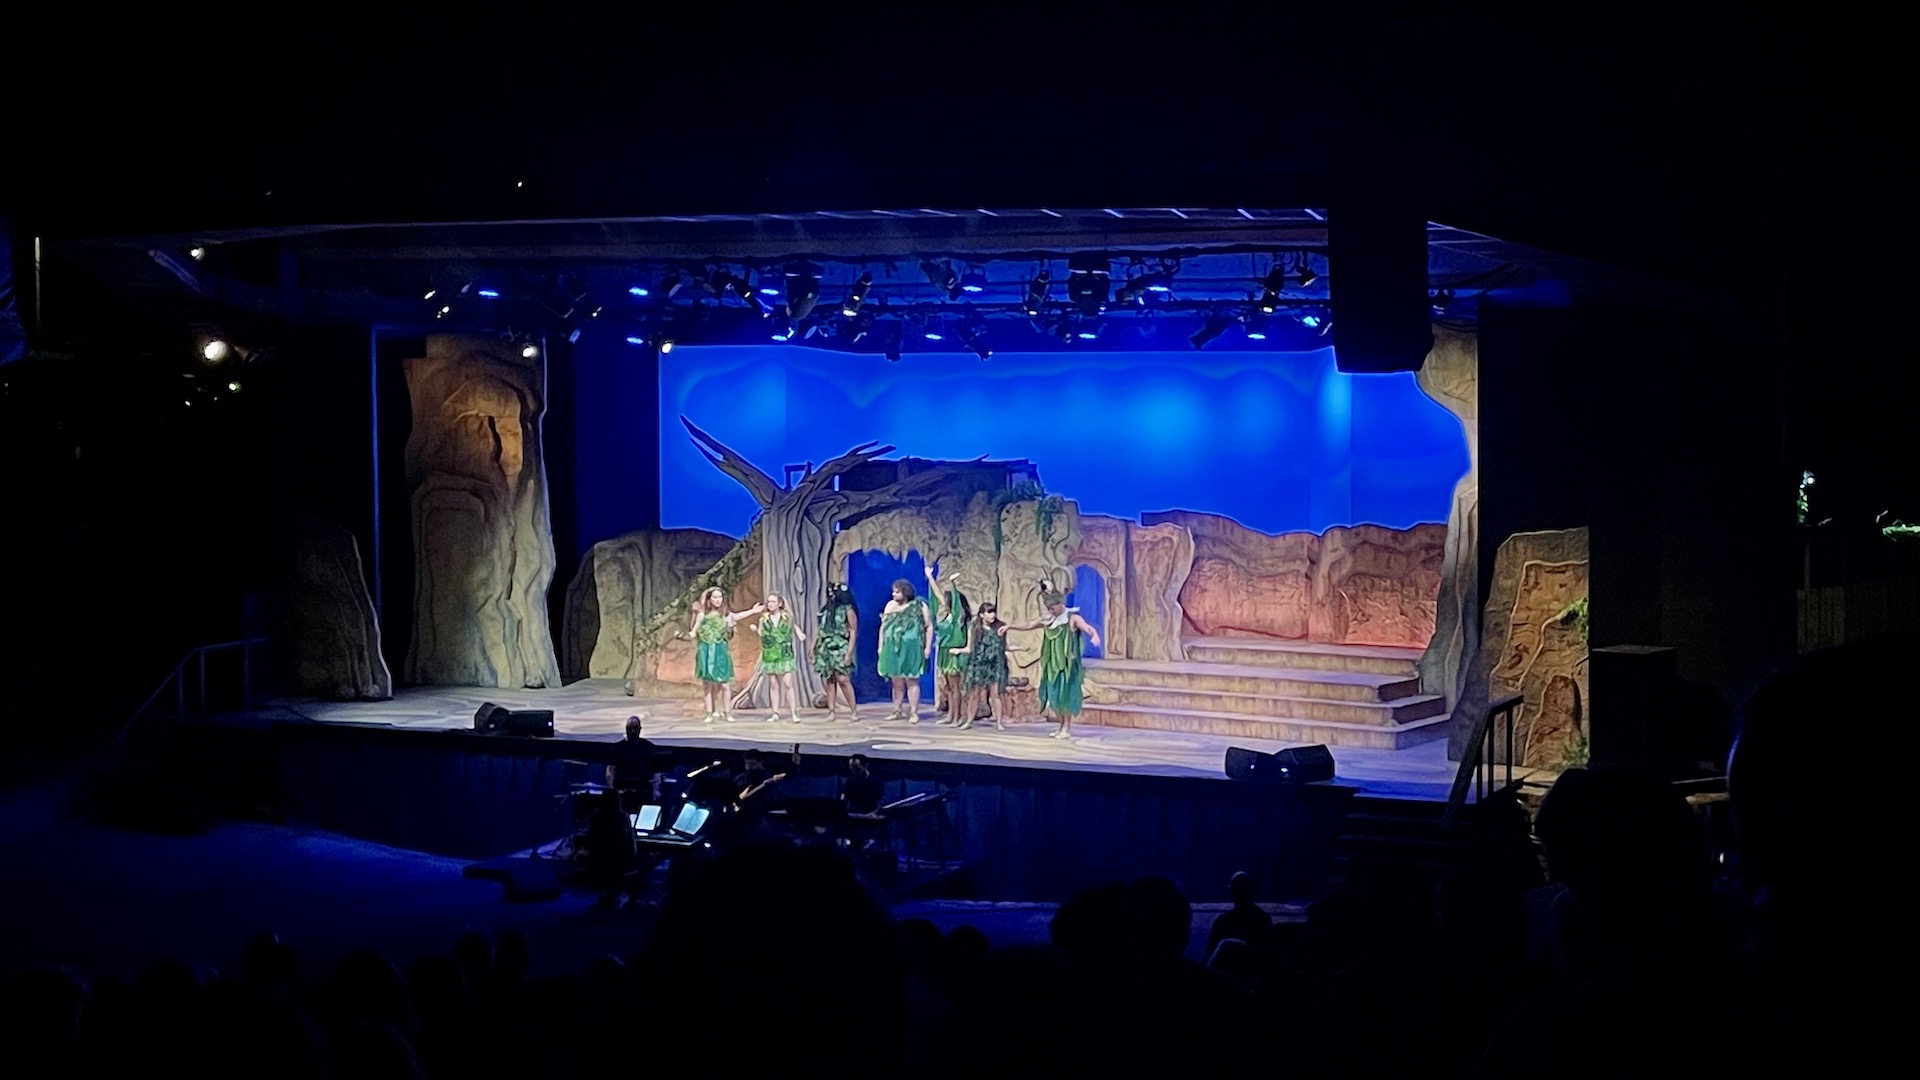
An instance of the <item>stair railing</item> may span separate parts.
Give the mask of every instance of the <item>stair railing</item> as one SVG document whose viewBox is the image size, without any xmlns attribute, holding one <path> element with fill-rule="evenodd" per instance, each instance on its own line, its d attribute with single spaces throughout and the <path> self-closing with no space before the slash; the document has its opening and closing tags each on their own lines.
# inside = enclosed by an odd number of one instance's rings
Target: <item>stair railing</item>
<svg viewBox="0 0 1920 1080">
<path fill-rule="evenodd" d="M 209 697 L 208 657 L 238 651 L 240 655 L 239 702 L 241 710 L 251 708 L 254 703 L 253 652 L 268 642 L 264 637 L 195 646 L 189 650 L 116 733 L 111 742 L 112 749 L 123 754 L 130 751 L 151 711 L 169 689 L 174 693 L 173 721 L 179 723 L 191 720 L 204 721 L 210 716 Z"/>
<path fill-rule="evenodd" d="M 1493 772 L 1498 760 L 1495 750 L 1496 733 L 1504 726 L 1504 750 L 1505 780 L 1499 791 L 1513 787 L 1516 750 L 1515 713 L 1524 700 L 1524 694 L 1514 693 L 1491 703 L 1475 719 L 1452 784 L 1442 821 L 1449 829 L 1455 825 L 1471 790 L 1476 802 L 1483 801 L 1494 791 Z M 1503 726 L 1496 721 L 1504 716 Z"/>
</svg>

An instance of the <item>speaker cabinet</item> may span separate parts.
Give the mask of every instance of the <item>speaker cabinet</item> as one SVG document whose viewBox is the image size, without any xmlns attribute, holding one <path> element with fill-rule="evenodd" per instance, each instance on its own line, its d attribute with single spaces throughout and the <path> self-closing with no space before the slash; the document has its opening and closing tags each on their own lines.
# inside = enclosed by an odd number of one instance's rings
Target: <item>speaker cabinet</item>
<svg viewBox="0 0 1920 1080">
<path fill-rule="evenodd" d="M 1385 373 L 1420 370 L 1433 344 L 1426 222 L 1419 210 L 1394 199 L 1361 199 L 1352 204 L 1330 206 L 1328 225 L 1328 282 L 1333 322 L 1331 330 L 1337 368 L 1343 373 Z"/>
<path fill-rule="evenodd" d="M 1231 779 L 1270 783 L 1310 783 L 1331 780 L 1335 778 L 1335 764 L 1330 750 L 1323 744 L 1285 749 L 1269 754 L 1233 747 L 1227 749 L 1224 762 L 1225 773 Z"/>
</svg>

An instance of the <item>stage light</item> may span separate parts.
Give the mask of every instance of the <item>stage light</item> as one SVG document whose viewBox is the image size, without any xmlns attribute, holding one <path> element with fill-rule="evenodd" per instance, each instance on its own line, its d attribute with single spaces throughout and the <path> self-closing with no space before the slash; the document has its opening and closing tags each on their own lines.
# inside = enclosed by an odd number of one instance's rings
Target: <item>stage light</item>
<svg viewBox="0 0 1920 1080">
<path fill-rule="evenodd" d="M 1315 329 L 1319 327 L 1321 322 L 1319 316 L 1311 313 L 1307 313 L 1300 316 L 1299 320 L 1302 325 L 1310 329 Z"/>
<path fill-rule="evenodd" d="M 946 294 L 949 300 L 958 300 L 962 294 L 959 277 L 953 269 L 950 262 L 943 261 L 938 263 L 931 260 L 926 260 L 921 263 L 920 269 L 929 282 Z"/>
<path fill-rule="evenodd" d="M 567 339 L 570 344 L 577 344 L 583 332 L 577 327 L 569 332 Z"/>
<path fill-rule="evenodd" d="M 1268 319 L 1263 315 L 1255 315 L 1246 320 L 1246 336 L 1251 340 L 1265 340 L 1268 335 Z"/>
<path fill-rule="evenodd" d="M 1202 328 L 1190 337 L 1190 344 L 1197 349 L 1202 348 L 1218 338 L 1238 320 L 1231 317 L 1217 314 L 1208 317 Z"/>
<path fill-rule="evenodd" d="M 1432 311 L 1437 315 L 1443 314 L 1455 298 L 1454 290 L 1442 288 L 1434 292 L 1431 297 L 1431 303 Z"/>
<path fill-rule="evenodd" d="M 1296 264 L 1296 279 L 1299 287 L 1303 289 L 1310 287 L 1318 280 L 1318 275 L 1312 268 L 1309 257 L 1303 252 L 1298 258 Z"/>
<path fill-rule="evenodd" d="M 1145 294 L 1149 292 L 1164 294 L 1171 291 L 1172 275 L 1163 271 L 1140 275 L 1129 279 L 1116 296 L 1116 304 L 1144 304 Z"/>
<path fill-rule="evenodd" d="M 927 341 L 944 341 L 944 332 L 941 322 L 936 318 L 928 321 L 924 328 L 923 335 Z"/>
<path fill-rule="evenodd" d="M 669 299 L 675 298 L 688 284 L 687 278 L 677 270 L 667 272 L 663 278 L 659 287 Z"/>
<path fill-rule="evenodd" d="M 985 343 L 985 327 L 976 324 L 967 326 L 963 332 L 963 343 L 983 361 L 988 360 L 993 354 L 993 350 Z"/>
<path fill-rule="evenodd" d="M 1107 306 L 1111 284 L 1108 259 L 1103 255 L 1080 255 L 1069 259 L 1069 295 L 1076 308 L 1085 316 L 1092 317 L 1103 313 Z"/>
<path fill-rule="evenodd" d="M 480 297 L 488 299 L 497 299 L 500 295 L 499 291 L 491 288 L 482 288 L 476 291 Z"/>
<path fill-rule="evenodd" d="M 228 391 L 232 393 L 239 393 L 242 389 L 242 384 L 238 381 L 230 381 L 227 385 Z"/>
<path fill-rule="evenodd" d="M 627 291 L 632 295 L 636 297 L 649 297 L 650 291 L 644 286 L 636 285 L 630 287 Z"/>
<path fill-rule="evenodd" d="M 521 356 L 526 359 L 532 359 L 538 356 L 539 350 L 536 344 L 530 342 L 523 345 L 520 352 Z"/>
<path fill-rule="evenodd" d="M 423 296 L 423 300 L 432 300 L 437 294 L 437 289 L 432 288 L 428 288 Z"/>
<path fill-rule="evenodd" d="M 1030 317 L 1039 317 L 1050 288 L 1050 272 L 1043 267 L 1028 286 L 1023 302 L 1023 311 Z"/>
<path fill-rule="evenodd" d="M 872 285 L 872 275 L 864 271 L 851 288 L 842 306 L 842 315 L 850 319 L 858 316 L 861 307 L 866 300 Z"/>
<path fill-rule="evenodd" d="M 206 248 L 202 246 L 196 246 L 189 249 L 188 253 L 191 259 L 195 261 L 200 261 L 204 259 L 206 255 Z"/>
<path fill-rule="evenodd" d="M 629 344 L 637 347 L 646 345 L 646 339 L 637 335 L 629 335 L 624 340 Z"/>
<path fill-rule="evenodd" d="M 985 273 L 975 270 L 970 270 L 962 277 L 960 286 L 963 292 L 971 294 L 976 294 L 984 292 L 987 286 L 987 279 Z"/>
<path fill-rule="evenodd" d="M 443 305 L 436 312 L 436 318 L 444 318 L 451 313 L 451 306 Z"/>
<path fill-rule="evenodd" d="M 1286 275 L 1284 270 L 1276 264 L 1260 282 L 1262 291 L 1259 303 L 1260 311 L 1267 314 L 1275 313 L 1280 305 L 1280 293 L 1286 288 Z"/>
<path fill-rule="evenodd" d="M 796 323 L 805 320 L 811 312 L 819 297 L 820 289 L 819 272 L 817 268 L 806 264 L 795 264 L 788 267 L 785 273 L 785 289 L 787 300 L 787 313 Z"/>
<path fill-rule="evenodd" d="M 772 340 L 778 342 L 786 342 L 792 337 L 794 328 L 793 320 L 788 315 L 782 314 L 773 317 L 773 324 L 770 335 Z"/>
<path fill-rule="evenodd" d="M 661 338 L 658 343 L 658 351 L 663 355 L 667 354 L 671 352 L 675 344 L 674 340 L 670 338 Z"/>
<path fill-rule="evenodd" d="M 219 363 L 227 359 L 231 351 L 230 346 L 222 339 L 215 338 L 207 340 L 202 346 L 201 351 L 202 358 L 210 363 Z"/>
</svg>

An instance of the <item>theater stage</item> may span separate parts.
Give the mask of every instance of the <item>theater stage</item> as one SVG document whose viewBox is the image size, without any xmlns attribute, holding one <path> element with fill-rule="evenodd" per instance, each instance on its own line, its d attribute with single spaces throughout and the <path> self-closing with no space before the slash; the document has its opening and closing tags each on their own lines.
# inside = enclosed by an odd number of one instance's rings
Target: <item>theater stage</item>
<svg viewBox="0 0 1920 1080">
<path fill-rule="evenodd" d="M 708 747 L 734 753 L 747 749 L 782 750 L 797 742 L 808 755 L 845 756 L 859 751 L 886 760 L 1164 777 L 1225 779 L 1222 760 L 1229 745 L 1267 752 L 1301 743 L 1189 733 L 1077 724 L 1072 740 L 1049 739 L 1053 724 L 1027 717 L 1000 732 L 989 726 L 960 731 L 937 725 L 938 714 L 923 701 L 920 724 L 881 720 L 888 707 L 885 702 L 863 704 L 861 721 L 829 720 L 822 710 L 801 710 L 801 723 L 768 721 L 765 713 L 736 712 L 736 722 L 703 723 L 698 699 L 626 696 L 619 680 L 585 679 L 558 689 L 525 690 L 443 687 L 407 687 L 385 702 L 333 702 L 290 700 L 276 703 L 296 715 L 318 723 L 423 731 L 472 731 L 474 714 L 486 701 L 510 708 L 553 710 L 557 739 L 602 742 L 620 739 L 627 716 L 642 715 L 646 737 L 664 748 Z M 1337 783 L 1377 797 L 1443 802 L 1457 772 L 1442 739 L 1396 750 L 1333 746 Z"/>
</svg>

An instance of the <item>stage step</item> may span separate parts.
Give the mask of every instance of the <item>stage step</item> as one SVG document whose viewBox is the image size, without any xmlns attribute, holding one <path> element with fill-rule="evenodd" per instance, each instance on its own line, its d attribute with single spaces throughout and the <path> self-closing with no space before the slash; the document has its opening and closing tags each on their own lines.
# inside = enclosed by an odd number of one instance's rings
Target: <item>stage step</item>
<svg viewBox="0 0 1920 1080">
<path fill-rule="evenodd" d="M 1404 723 L 1363 723 L 1240 714 L 1220 711 L 1171 709 L 1125 704 L 1100 704 L 1089 702 L 1082 708 L 1081 721 L 1098 725 L 1300 743 L 1322 743 L 1332 747 L 1360 747 L 1378 749 L 1400 749 L 1447 737 L 1447 717 L 1444 713 Z"/>
<path fill-rule="evenodd" d="M 1117 687 L 1151 687 L 1297 698 L 1308 698 L 1379 703 L 1417 696 L 1421 690 L 1417 675 L 1192 661 L 1170 662 L 1121 659 L 1098 659 L 1085 662 L 1086 682 Z"/>
<path fill-rule="evenodd" d="M 1182 641 L 1188 660 L 1215 664 L 1326 671 L 1360 672 L 1417 679 L 1417 663 L 1424 650 L 1410 648 L 1287 641 L 1263 638 L 1189 637 Z"/>
<path fill-rule="evenodd" d="M 1114 685 L 1089 681 L 1084 695 L 1088 704 L 1135 706 L 1154 711 L 1228 714 L 1248 718 L 1285 717 L 1293 720 L 1379 726 L 1402 725 L 1446 713 L 1446 702 L 1437 695 L 1422 695 L 1390 701 L 1362 701 L 1228 692 L 1171 687 Z"/>
</svg>

